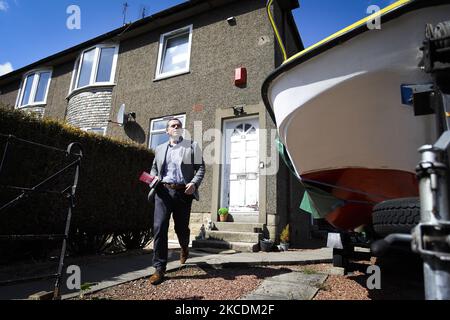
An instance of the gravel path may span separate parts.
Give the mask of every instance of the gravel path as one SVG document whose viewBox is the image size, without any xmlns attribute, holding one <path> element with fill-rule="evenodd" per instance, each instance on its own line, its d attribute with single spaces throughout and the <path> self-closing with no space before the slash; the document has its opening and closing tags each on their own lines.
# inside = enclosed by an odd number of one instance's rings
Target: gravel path
<svg viewBox="0 0 450 320">
<path fill-rule="evenodd" d="M 186 267 L 173 272 L 167 273 L 165 281 L 158 286 L 154 286 L 149 283 L 147 278 L 134 281 L 101 291 L 92 295 L 86 296 L 85 299 L 137 300 L 236 300 L 248 294 L 257 288 L 265 278 L 292 271 L 285 268 L 277 268 L 277 269 L 261 267 L 245 268 L 233 268 L 215 269 L 195 267 Z"/>
<path fill-rule="evenodd" d="M 332 266 L 331 264 L 315 264 L 302 266 L 277 266 L 215 269 L 190 266 L 166 274 L 166 280 L 158 286 L 154 286 L 149 283 L 147 278 L 127 283 L 86 296 L 85 299 L 132 300 L 237 300 L 254 291 L 266 278 L 294 271 L 310 274 L 319 273 L 328 273 Z M 406 263 L 402 265 L 397 261 L 391 261 L 387 263 L 377 261 L 373 258 L 370 262 L 362 261 L 353 264 L 351 272 L 346 275 L 330 275 L 312 300 L 405 300 L 410 299 L 423 300 L 423 280 L 420 274 L 420 268 L 413 268 L 416 264 Z M 382 286 L 381 290 L 368 290 L 365 283 L 370 275 L 365 273 L 368 266 L 375 263 L 380 266 L 382 273 L 381 280 Z"/>
</svg>

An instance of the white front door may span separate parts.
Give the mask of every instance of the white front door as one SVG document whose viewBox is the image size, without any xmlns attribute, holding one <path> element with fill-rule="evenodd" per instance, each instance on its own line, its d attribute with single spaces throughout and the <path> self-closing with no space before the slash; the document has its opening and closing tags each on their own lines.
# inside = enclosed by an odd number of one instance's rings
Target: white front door
<svg viewBox="0 0 450 320">
<path fill-rule="evenodd" d="M 235 217 L 241 215 L 259 216 L 259 125 L 257 117 L 250 119 L 242 119 L 235 121 L 229 121 L 225 122 L 225 134 L 222 178 L 221 207 L 228 207 L 231 214 Z"/>
</svg>

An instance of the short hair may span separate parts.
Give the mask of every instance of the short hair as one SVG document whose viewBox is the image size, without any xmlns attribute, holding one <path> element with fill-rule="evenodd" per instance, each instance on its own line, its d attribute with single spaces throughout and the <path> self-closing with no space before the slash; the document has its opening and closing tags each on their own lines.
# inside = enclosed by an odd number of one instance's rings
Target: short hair
<svg viewBox="0 0 450 320">
<path fill-rule="evenodd" d="M 183 125 L 180 119 L 173 117 L 171 119 L 170 117 L 167 121 L 166 127 L 166 131 L 169 127 L 169 123 L 172 121 L 178 121 L 181 127 L 183 127 Z"/>
</svg>

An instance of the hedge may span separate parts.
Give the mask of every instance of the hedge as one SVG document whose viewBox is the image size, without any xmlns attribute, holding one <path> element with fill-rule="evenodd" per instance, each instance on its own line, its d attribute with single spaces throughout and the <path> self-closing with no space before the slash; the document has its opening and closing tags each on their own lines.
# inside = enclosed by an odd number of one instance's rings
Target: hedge
<svg viewBox="0 0 450 320">
<path fill-rule="evenodd" d="M 18 138 L 63 149 L 73 142 L 79 142 L 83 149 L 83 156 L 76 195 L 76 206 L 73 213 L 70 240 L 71 248 L 77 253 L 96 252 L 101 251 L 104 240 L 113 235 L 120 235 L 131 243 L 137 242 L 129 238 L 130 234 L 135 235 L 144 234 L 147 240 L 152 225 L 153 209 L 147 201 L 148 187 L 138 180 L 141 172 L 150 168 L 154 156 L 152 152 L 145 148 L 134 144 L 92 134 L 53 120 L 40 120 L 22 112 L 5 110 L 0 107 L 0 134 L 12 135 Z M 12 208 L 0 212 L 0 234 L 32 234 L 63 233 L 68 200 L 56 194 L 31 194 L 28 198 L 21 201 Z M 0 186 L 10 186 L 31 187 L 62 168 L 71 161 L 64 153 L 51 151 L 19 142 L 15 142 L 9 145 L 7 155 L 0 176 Z M 53 188 L 60 191 L 73 182 L 73 171 L 61 177 Z M 19 193 L 0 187 L 0 207 Z M 0 136 L 0 162 L 7 140 Z"/>
</svg>

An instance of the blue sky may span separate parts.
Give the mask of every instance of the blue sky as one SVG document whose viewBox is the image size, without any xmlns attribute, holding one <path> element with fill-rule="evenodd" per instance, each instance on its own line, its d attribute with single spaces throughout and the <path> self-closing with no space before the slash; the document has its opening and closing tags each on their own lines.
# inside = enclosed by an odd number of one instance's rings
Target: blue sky
<svg viewBox="0 0 450 320">
<path fill-rule="evenodd" d="M 184 0 L 42 0 L 0 0 L 0 75 L 22 67 L 119 27 L 123 25 L 123 3 L 128 1 L 127 22 L 138 20 L 144 7 L 147 15 L 155 13 L 183 2 Z M 367 15 L 367 8 L 371 5 L 385 6 L 395 1 L 389 0 L 300 0 L 300 9 L 294 10 L 294 16 L 302 38 L 306 46 L 310 45 Z M 67 8 L 72 5 L 77 5 L 81 11 L 81 29 L 71 30 L 67 28 L 66 23 L 71 14 L 67 12 Z"/>
</svg>

